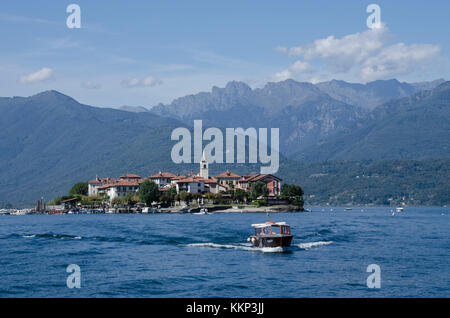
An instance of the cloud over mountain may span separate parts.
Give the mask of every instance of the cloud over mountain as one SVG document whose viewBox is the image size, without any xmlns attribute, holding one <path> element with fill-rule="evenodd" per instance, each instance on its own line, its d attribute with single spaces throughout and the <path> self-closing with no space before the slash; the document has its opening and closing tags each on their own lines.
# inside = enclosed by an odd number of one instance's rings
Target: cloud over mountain
<svg viewBox="0 0 450 318">
<path fill-rule="evenodd" d="M 26 75 L 22 76 L 20 79 L 21 83 L 25 84 L 32 83 L 41 82 L 52 78 L 53 74 L 53 70 L 51 68 L 45 67 L 40 70 L 36 72 Z"/>
<path fill-rule="evenodd" d="M 438 58 L 441 51 L 439 45 L 421 44 L 389 43 L 390 35 L 387 27 L 383 24 L 381 27 L 347 35 L 341 38 L 331 35 L 325 38 L 315 40 L 311 43 L 290 48 L 277 46 L 276 51 L 283 53 L 290 57 L 301 58 L 287 68 L 275 74 L 274 78 L 278 80 L 284 80 L 288 78 L 308 80 L 319 77 L 323 80 L 348 76 L 366 81 L 391 78 L 420 71 Z"/>
</svg>

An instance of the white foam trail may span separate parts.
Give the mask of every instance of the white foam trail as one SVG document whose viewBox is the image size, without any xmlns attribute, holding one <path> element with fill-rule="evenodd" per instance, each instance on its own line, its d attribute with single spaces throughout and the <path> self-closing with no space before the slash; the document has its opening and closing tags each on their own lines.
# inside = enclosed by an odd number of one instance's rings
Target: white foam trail
<svg viewBox="0 0 450 318">
<path fill-rule="evenodd" d="M 272 252 L 282 252 L 284 251 L 282 247 L 277 247 L 271 248 L 267 247 L 263 248 L 259 248 L 251 246 L 251 244 L 247 243 L 241 243 L 236 245 L 230 244 L 219 244 L 213 243 L 209 242 L 211 243 L 195 243 L 189 244 L 186 246 L 197 247 L 206 247 L 215 248 L 230 249 L 234 249 L 250 251 Z"/>
<path fill-rule="evenodd" d="M 302 249 L 310 249 L 312 248 L 330 244 L 334 242 L 330 241 L 317 241 L 319 242 L 314 242 L 302 243 L 298 244 L 298 247 Z"/>
</svg>

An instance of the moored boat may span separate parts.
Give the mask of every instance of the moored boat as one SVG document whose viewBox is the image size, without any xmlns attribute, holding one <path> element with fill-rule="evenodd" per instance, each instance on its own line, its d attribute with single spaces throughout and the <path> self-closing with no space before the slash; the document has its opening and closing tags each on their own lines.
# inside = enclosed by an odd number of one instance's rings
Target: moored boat
<svg viewBox="0 0 450 318">
<path fill-rule="evenodd" d="M 249 237 L 248 239 L 252 244 L 253 246 L 261 248 L 266 247 L 290 247 L 293 237 L 290 230 L 290 226 L 284 222 L 275 222 L 267 221 L 269 222 L 258 224 L 251 224 L 255 229 L 255 234 Z"/>
<path fill-rule="evenodd" d="M 195 213 L 191 213 L 197 215 L 205 215 L 212 214 L 207 211 L 209 210 L 205 208 L 201 208 L 199 212 Z"/>
</svg>

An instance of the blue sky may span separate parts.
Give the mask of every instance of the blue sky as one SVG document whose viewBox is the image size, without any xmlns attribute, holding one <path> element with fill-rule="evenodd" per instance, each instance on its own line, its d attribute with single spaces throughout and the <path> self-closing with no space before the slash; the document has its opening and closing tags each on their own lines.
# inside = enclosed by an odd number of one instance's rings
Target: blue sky
<svg viewBox="0 0 450 318">
<path fill-rule="evenodd" d="M 223 87 L 229 80 L 246 81 L 251 87 L 260 87 L 269 81 L 278 81 L 291 78 L 301 81 L 319 82 L 335 78 L 355 82 L 365 82 L 378 79 L 397 78 L 402 81 L 421 81 L 441 78 L 450 79 L 448 63 L 450 52 L 450 1 L 321 1 L 246 0 L 168 1 L 28 1 L 18 0 L 1 4 L 0 15 L 0 96 L 27 96 L 49 89 L 56 89 L 84 103 L 97 106 L 116 107 L 123 105 L 139 105 L 150 107 L 160 102 L 167 103 L 178 97 L 202 91 L 210 91 L 212 86 Z M 383 27 L 371 31 L 366 24 L 366 7 L 373 2 L 380 6 Z M 81 7 L 81 29 L 68 29 L 66 7 L 74 2 Z"/>
</svg>

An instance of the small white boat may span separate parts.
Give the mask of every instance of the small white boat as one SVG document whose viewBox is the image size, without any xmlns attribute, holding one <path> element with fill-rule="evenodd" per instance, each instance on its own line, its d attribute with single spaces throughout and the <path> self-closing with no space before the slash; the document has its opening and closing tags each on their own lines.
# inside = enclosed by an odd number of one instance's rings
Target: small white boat
<svg viewBox="0 0 450 318">
<path fill-rule="evenodd" d="M 403 211 L 403 207 L 397 207 L 396 210 L 397 214 L 398 213 Z"/>
<path fill-rule="evenodd" d="M 151 213 L 152 212 L 152 208 L 148 207 L 143 207 L 142 209 L 142 213 Z"/>
<path fill-rule="evenodd" d="M 201 211 L 197 213 L 193 213 L 191 214 L 200 215 L 206 215 L 211 214 L 207 211 L 209 210 L 205 208 L 201 208 L 200 210 Z"/>
<path fill-rule="evenodd" d="M 13 213 L 10 214 L 14 215 L 25 215 L 29 213 L 27 210 L 18 210 Z"/>
</svg>

